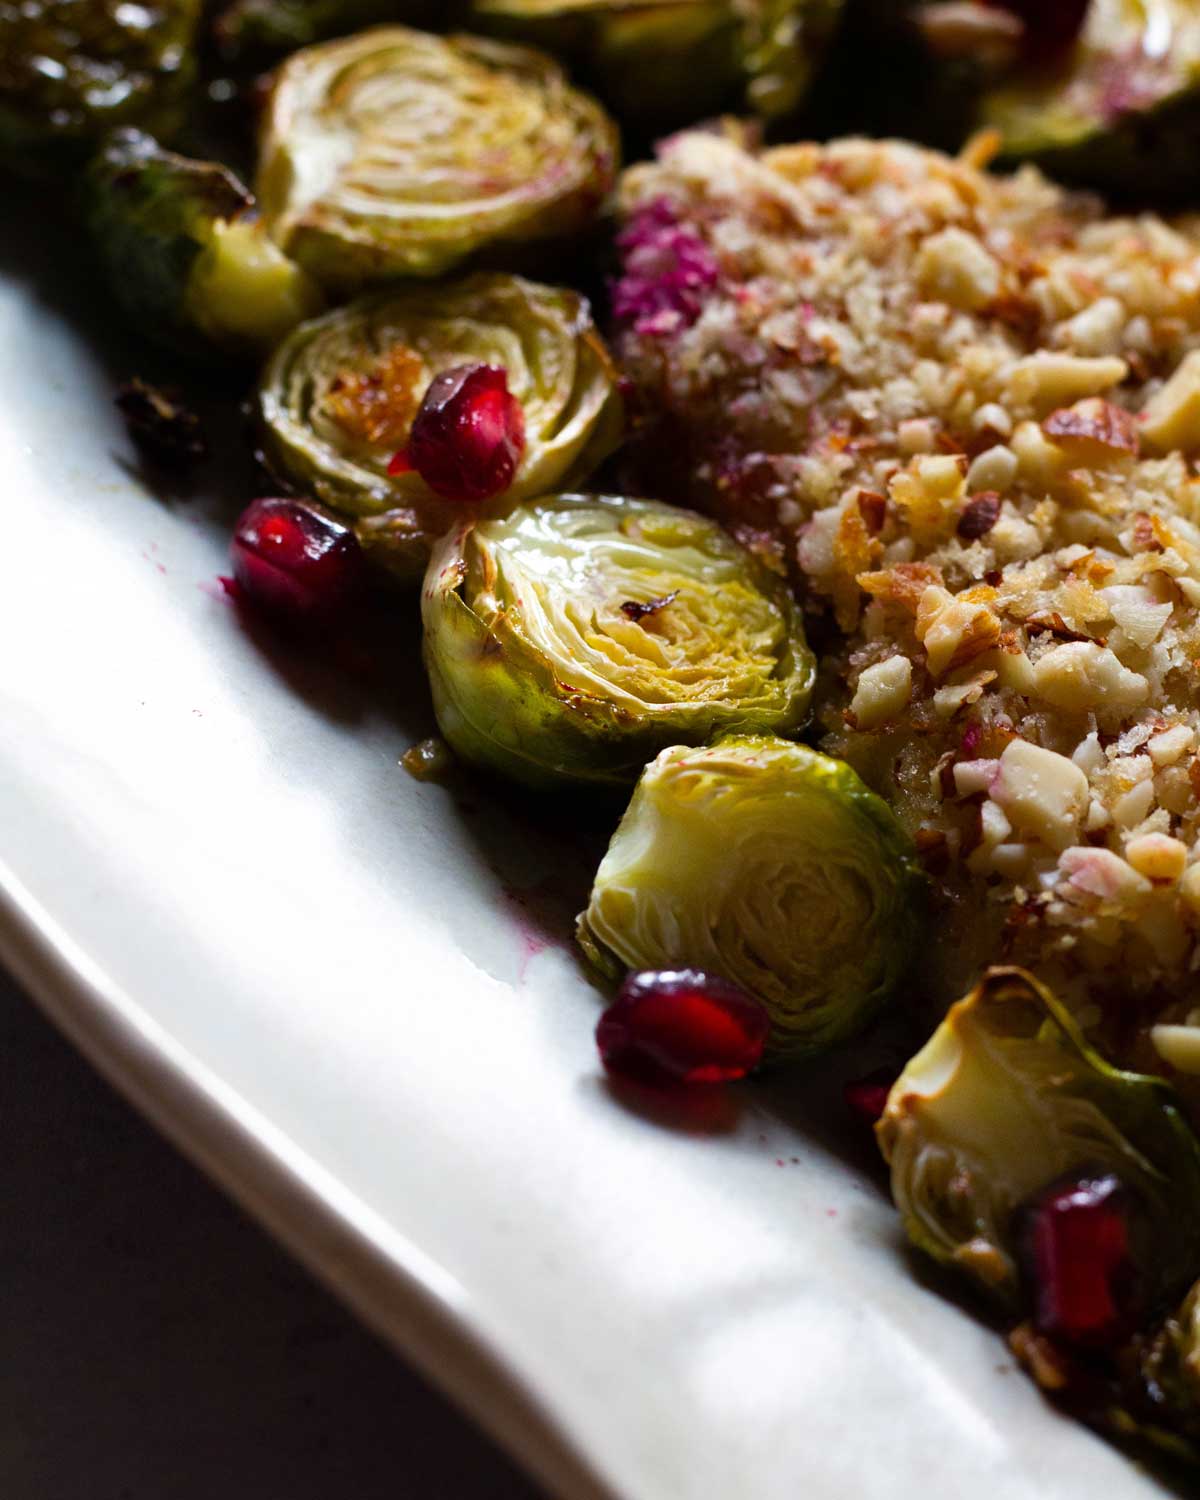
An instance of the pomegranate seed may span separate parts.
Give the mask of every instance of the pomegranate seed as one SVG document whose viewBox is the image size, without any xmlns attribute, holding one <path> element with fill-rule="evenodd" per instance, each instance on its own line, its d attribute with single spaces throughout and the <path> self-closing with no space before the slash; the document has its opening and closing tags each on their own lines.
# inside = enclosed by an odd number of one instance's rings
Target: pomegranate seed
<svg viewBox="0 0 1200 1500">
<path fill-rule="evenodd" d="M 897 1076 L 893 1070 L 881 1068 L 860 1079 L 847 1082 L 844 1087 L 843 1096 L 847 1107 L 867 1125 L 872 1126 L 882 1117 L 891 1090 Z"/>
<path fill-rule="evenodd" d="M 235 578 L 243 597 L 279 616 L 297 622 L 328 619 L 361 592 L 365 583 L 365 563 L 353 530 L 308 502 L 286 498 L 266 498 L 253 501 L 237 519 L 231 549 Z"/>
<path fill-rule="evenodd" d="M 434 493 L 452 501 L 479 502 L 500 494 L 511 485 L 525 448 L 524 415 L 520 402 L 508 391 L 506 370 L 488 365 L 465 365 L 446 370 L 432 381 L 413 421 L 407 448 L 396 454 L 389 465 L 391 475 L 415 470 Z"/>
<path fill-rule="evenodd" d="M 1129 1333 L 1136 1320 L 1137 1278 L 1130 1243 L 1131 1194 L 1114 1175 L 1078 1176 L 1050 1185 L 1020 1212 L 1018 1239 L 1022 1267 L 1033 1296 L 1035 1326 L 1040 1333 L 1074 1344 L 1095 1347 L 1110 1345 Z"/>
<path fill-rule="evenodd" d="M 696 970 L 646 971 L 627 975 L 613 1004 L 602 1015 L 596 1029 L 597 1043 L 605 1069 L 616 1075 L 653 1086 L 669 1083 L 704 1084 L 740 1079 L 760 1063 L 771 1024 L 763 1006 L 738 987 L 718 977 Z"/>
</svg>

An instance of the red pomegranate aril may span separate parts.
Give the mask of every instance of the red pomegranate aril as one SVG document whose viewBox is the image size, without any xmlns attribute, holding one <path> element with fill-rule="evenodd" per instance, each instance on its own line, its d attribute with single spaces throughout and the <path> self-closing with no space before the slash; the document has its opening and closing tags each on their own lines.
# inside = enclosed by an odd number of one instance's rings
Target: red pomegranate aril
<svg viewBox="0 0 1200 1500">
<path fill-rule="evenodd" d="M 1069 1344 L 1097 1348 L 1109 1346 L 1129 1333 L 1136 1319 L 1138 1280 L 1131 1247 L 1131 1217 L 1134 1207 L 1130 1193 L 1114 1175 L 1080 1175 L 1052 1184 L 1021 1210 L 1018 1243 L 1024 1277 L 1032 1294 L 1034 1323 L 1039 1332 Z"/>
<path fill-rule="evenodd" d="M 604 1012 L 596 1028 L 596 1039 L 603 1065 L 613 1075 L 644 1084 L 713 1084 L 742 1078 L 760 1063 L 771 1025 L 763 1005 L 730 982 L 699 970 L 638 971 L 627 975 L 613 1004 Z"/>
<path fill-rule="evenodd" d="M 355 534 L 349 527 L 310 503 L 290 498 L 265 498 L 252 501 L 236 522 L 231 547 L 234 574 L 242 596 L 251 603 L 295 623 L 328 620 L 361 593 L 365 585 L 365 562 Z"/>
<path fill-rule="evenodd" d="M 897 1075 L 892 1069 L 878 1069 L 862 1078 L 848 1082 L 844 1085 L 843 1094 L 844 1100 L 850 1111 L 868 1125 L 873 1126 L 883 1115 L 887 1100 Z"/>
<path fill-rule="evenodd" d="M 435 494 L 456 502 L 479 502 L 494 497 L 511 486 L 525 449 L 524 411 L 518 399 L 508 391 L 507 372 L 502 368 L 479 364 L 458 366 L 441 373 L 431 382 L 413 422 L 407 446 L 393 457 L 388 472 L 395 475 L 415 470 Z"/>
</svg>

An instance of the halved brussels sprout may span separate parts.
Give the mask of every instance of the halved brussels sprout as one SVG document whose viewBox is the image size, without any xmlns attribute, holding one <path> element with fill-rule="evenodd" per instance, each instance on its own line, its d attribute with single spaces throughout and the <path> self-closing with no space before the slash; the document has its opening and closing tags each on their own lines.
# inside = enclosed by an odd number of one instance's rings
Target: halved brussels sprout
<svg viewBox="0 0 1200 1500">
<path fill-rule="evenodd" d="M 729 107 L 772 117 L 793 110 L 803 98 L 811 73 L 836 23 L 842 0 L 633 0 L 474 0 L 473 17 L 481 29 L 531 42 L 572 58 L 622 118 L 661 124 L 691 121 Z"/>
<path fill-rule="evenodd" d="M 163 131 L 178 125 L 182 97 L 194 73 L 194 41 L 201 9 L 200 0 L 55 0 L 8 0 L 0 6 L 0 160 L 11 169 L 30 175 L 80 160 L 103 133 L 117 125 L 139 124 Z"/>
<path fill-rule="evenodd" d="M 702 750 L 678 746 L 665 750 L 646 769 L 597 873 L 589 903 L 579 922 L 578 940 L 594 962 L 612 974 L 628 969 L 700 968 L 723 976 L 760 1000 L 772 1019 L 770 1054 L 791 1059 L 813 1055 L 856 1034 L 897 988 L 919 943 L 923 912 L 923 879 L 914 854 L 892 812 L 847 766 L 800 744 L 769 737 L 734 736 Z"/>
<path fill-rule="evenodd" d="M 1061 64 L 1034 69 L 1024 65 L 983 100 L 981 122 L 1000 131 L 1003 156 L 1009 160 L 1032 160 L 1060 179 L 1150 193 L 1192 188 L 1196 148 L 1200 143 L 1200 10 L 1192 0 L 1091 0 L 1080 37 Z"/>
<path fill-rule="evenodd" d="M 616 373 L 581 295 L 501 274 L 478 273 L 459 282 L 409 288 L 368 297 L 297 328 L 278 348 L 263 371 L 258 395 L 264 456 L 280 476 L 335 509 L 359 518 L 359 539 L 401 577 L 420 577 L 433 540 L 461 517 L 462 508 L 435 495 L 415 471 L 388 475 L 389 459 L 406 443 L 414 413 L 435 374 L 469 362 L 502 367 L 525 416 L 525 450 L 512 485 L 495 503 L 510 503 L 583 479 L 620 441 L 624 420 Z"/>
<path fill-rule="evenodd" d="M 534 786 L 569 780 L 617 784 L 634 781 L 648 759 L 669 743 L 701 744 L 728 730 L 789 733 L 803 726 L 814 677 L 814 660 L 805 643 L 798 610 L 785 584 L 709 519 L 653 501 L 581 494 L 541 498 L 502 517 L 466 519 L 435 548 L 422 598 L 426 663 L 441 732 L 460 756 Z"/>
<path fill-rule="evenodd" d="M 343 288 L 405 276 L 437 276 L 489 246 L 525 247 L 571 236 L 589 225 L 613 184 L 619 150 L 616 129 L 597 103 L 571 87 L 556 62 L 533 50 L 466 36 L 439 37 L 401 27 L 383 27 L 296 53 L 280 69 L 269 106 L 260 160 L 259 193 L 272 234 L 279 245 L 321 279 Z"/>
<path fill-rule="evenodd" d="M 86 200 L 89 228 L 115 297 L 133 321 L 148 337 L 190 353 L 213 349 L 236 355 L 260 355 L 296 324 L 319 310 L 323 300 L 315 284 L 268 239 L 254 215 L 254 200 L 229 169 L 216 163 L 192 160 L 161 148 L 152 138 L 132 129 L 114 133 L 94 160 L 87 173 Z"/>
<path fill-rule="evenodd" d="M 912 1242 L 940 1262 L 959 1267 L 991 1294 L 1010 1303 L 1018 1292 L 1014 1215 L 1031 1196 L 1068 1173 L 1112 1173 L 1136 1196 L 1150 1252 L 1141 1258 L 1154 1284 L 1149 1297 L 1178 1295 L 1200 1261 L 1200 1145 L 1179 1110 L 1173 1089 L 1163 1080 L 1117 1070 L 1104 1062 L 1084 1041 L 1075 1023 L 1047 988 L 1019 968 L 996 968 L 951 1011 L 925 1047 L 911 1060 L 893 1088 L 876 1133 L 891 1170 L 892 1193 Z"/>
<path fill-rule="evenodd" d="M 1112 1406 L 1102 1413 L 1104 1424 L 1122 1438 L 1142 1439 L 1153 1448 L 1193 1464 L 1200 1462 L 1200 1281 L 1192 1286 L 1178 1308 L 1173 1310 L 1149 1335 L 1136 1340 L 1119 1363 L 1127 1372 Z"/>
</svg>

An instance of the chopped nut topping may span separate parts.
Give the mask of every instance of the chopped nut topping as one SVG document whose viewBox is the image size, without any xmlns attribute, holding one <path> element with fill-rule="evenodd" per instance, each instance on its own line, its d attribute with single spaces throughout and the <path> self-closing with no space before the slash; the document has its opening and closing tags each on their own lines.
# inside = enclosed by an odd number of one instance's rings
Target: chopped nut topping
<svg viewBox="0 0 1200 1500">
<path fill-rule="evenodd" d="M 1088 782 L 1082 771 L 1064 756 L 1017 738 L 1007 746 L 1000 758 L 1000 770 L 991 794 L 1008 815 L 1014 826 L 1037 836 L 1052 848 L 1065 848 L 1077 832 L 1088 802 Z"/>
<path fill-rule="evenodd" d="M 1133 417 L 1123 409 L 1099 397 L 1079 401 L 1072 406 L 1054 411 L 1043 421 L 1042 427 L 1046 435 L 1084 460 L 1093 453 L 1103 456 L 1104 451 L 1136 455 L 1139 447 L 1139 436 Z"/>
<path fill-rule="evenodd" d="M 961 514 L 956 529 L 959 536 L 965 539 L 976 540 L 985 535 L 992 529 L 1000 515 L 1001 497 L 996 491 L 985 491 L 971 496 Z"/>
<path fill-rule="evenodd" d="M 1174 883 L 1182 876 L 1186 867 L 1188 854 L 1187 846 L 1179 840 L 1160 833 L 1150 833 L 1130 840 L 1126 847 L 1125 856 L 1131 866 L 1153 883 Z"/>
<path fill-rule="evenodd" d="M 1000 622 L 988 605 L 971 601 L 964 596 L 954 596 L 938 586 L 930 586 L 923 593 L 918 607 L 915 628 L 918 640 L 925 646 L 930 675 L 938 677 L 995 646 L 1000 638 Z"/>
<path fill-rule="evenodd" d="M 1146 405 L 1141 414 L 1142 434 L 1146 442 L 1154 451 L 1162 453 L 1175 449 L 1191 450 L 1200 445 L 1200 350 L 1188 354 L 1163 387 Z"/>
<path fill-rule="evenodd" d="M 670 337 L 624 334 L 620 352 L 643 398 L 680 438 L 681 499 L 719 507 L 728 524 L 768 531 L 799 578 L 806 609 L 829 622 L 817 712 L 825 749 L 865 768 L 915 836 L 945 897 L 950 932 L 931 963 L 946 999 L 995 956 L 992 915 L 1000 914 L 1013 961 L 1032 962 L 1077 999 L 1100 969 L 1152 1006 L 1154 994 L 1179 994 L 1200 963 L 1200 729 L 1200 222 L 1108 217 L 1094 200 L 1060 191 L 1031 170 L 1011 176 L 980 173 L 985 144 L 957 161 L 897 142 L 841 141 L 756 156 L 718 138 L 688 131 L 625 176 L 626 213 L 663 200 L 720 267 L 697 320 Z"/>
<path fill-rule="evenodd" d="M 870 490 L 860 489 L 857 494 L 857 505 L 868 532 L 872 535 L 877 535 L 883 528 L 887 513 L 887 499 L 885 495 Z"/>
<path fill-rule="evenodd" d="M 900 714 L 909 701 L 912 681 L 912 668 L 910 660 L 902 655 L 895 655 L 865 669 L 860 675 L 850 709 L 860 729 L 870 730 Z"/>
</svg>

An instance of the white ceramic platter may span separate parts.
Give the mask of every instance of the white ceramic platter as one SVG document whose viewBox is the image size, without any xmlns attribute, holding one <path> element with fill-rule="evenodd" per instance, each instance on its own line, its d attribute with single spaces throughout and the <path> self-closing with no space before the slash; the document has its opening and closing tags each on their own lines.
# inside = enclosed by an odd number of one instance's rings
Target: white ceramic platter
<svg viewBox="0 0 1200 1500">
<path fill-rule="evenodd" d="M 146 363 L 95 310 L 100 294 L 20 199 L 0 244 L 0 849 L 4 862 L 0 948 L 58 1023 L 128 1095 L 369 1320 L 476 1413 L 563 1500 L 857 1500 L 1151 1496 L 1157 1488 L 1104 1444 L 1049 1412 L 991 1333 L 913 1276 L 866 1145 L 849 1142 L 832 1072 L 734 1094 L 692 1115 L 651 1117 L 613 1095 L 598 1074 L 591 1035 L 599 1001 L 569 949 L 569 915 L 585 894 L 596 843 L 566 806 L 537 828 L 489 788 L 419 785 L 397 767 L 398 755 L 430 726 L 413 633 L 400 632 L 384 689 L 299 660 L 243 626 L 215 584 L 242 481 L 217 481 L 191 502 L 162 500 L 140 480 L 111 401 L 115 379 Z"/>
</svg>

